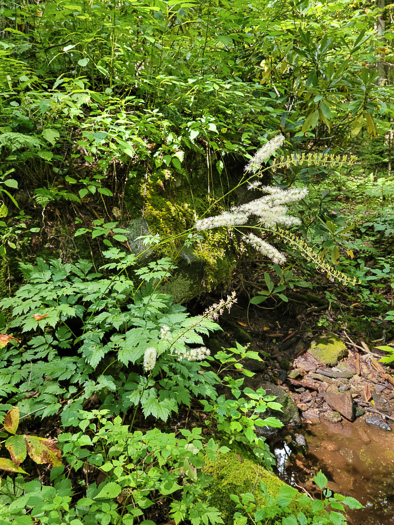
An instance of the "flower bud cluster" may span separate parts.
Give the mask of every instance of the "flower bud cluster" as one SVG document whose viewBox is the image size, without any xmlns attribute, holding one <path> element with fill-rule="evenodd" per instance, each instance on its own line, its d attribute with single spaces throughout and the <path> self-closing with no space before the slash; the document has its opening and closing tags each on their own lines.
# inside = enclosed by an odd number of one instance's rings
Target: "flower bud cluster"
<svg viewBox="0 0 394 525">
<path fill-rule="evenodd" d="M 203 312 L 203 317 L 213 320 L 217 320 L 224 312 L 225 308 L 229 312 L 233 304 L 237 302 L 236 293 L 234 290 L 231 295 L 228 295 L 226 300 L 222 299 L 219 302 L 212 305 L 207 309 Z"/>
<path fill-rule="evenodd" d="M 163 325 L 160 330 L 160 336 L 163 341 L 168 341 L 170 338 L 170 334 L 171 330 L 170 329 L 167 325 Z"/>
<path fill-rule="evenodd" d="M 286 260 L 285 256 L 270 244 L 266 242 L 260 238 L 251 233 L 250 233 L 242 237 L 243 241 L 249 244 L 255 249 L 272 260 L 275 263 L 279 264 L 283 264 Z"/>
<path fill-rule="evenodd" d="M 263 186 L 258 189 L 269 194 L 242 205 L 233 208 L 229 211 L 224 212 L 220 215 L 202 219 L 196 222 L 195 226 L 198 231 L 222 227 L 232 227 L 246 224 L 250 217 L 258 217 L 258 222 L 266 227 L 271 228 L 277 224 L 282 224 L 288 226 L 292 226 L 300 223 L 299 218 L 287 216 L 287 207 L 283 205 L 304 199 L 308 192 L 306 188 L 293 188 L 285 190 L 275 187 Z M 257 188 L 258 184 L 253 187 Z"/>
<path fill-rule="evenodd" d="M 175 353 L 179 355 L 178 360 L 179 361 L 187 360 L 188 361 L 201 361 L 205 359 L 206 357 L 210 355 L 210 350 L 205 347 L 198 347 L 200 348 L 196 348 L 190 349 L 185 352 L 176 351 Z"/>
<path fill-rule="evenodd" d="M 250 161 L 245 168 L 245 172 L 255 173 L 258 171 L 262 163 L 271 157 L 273 153 L 283 145 L 284 141 L 284 135 L 277 135 L 256 152 L 254 156 Z"/>
<path fill-rule="evenodd" d="M 157 353 L 155 348 L 151 347 L 150 347 L 145 350 L 144 357 L 143 365 L 145 372 L 148 372 L 152 370 L 155 366 L 157 358 Z"/>
</svg>

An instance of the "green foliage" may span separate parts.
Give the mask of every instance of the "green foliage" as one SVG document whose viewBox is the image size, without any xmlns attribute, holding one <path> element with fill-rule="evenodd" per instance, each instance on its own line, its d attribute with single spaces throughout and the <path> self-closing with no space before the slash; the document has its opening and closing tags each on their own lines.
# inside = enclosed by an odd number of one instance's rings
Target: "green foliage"
<svg viewBox="0 0 394 525">
<path fill-rule="evenodd" d="M 313 287 L 312 283 L 303 280 L 294 275 L 293 271 L 288 268 L 283 269 L 278 265 L 276 264 L 271 266 L 275 273 L 274 275 L 278 282 L 274 283 L 271 278 L 270 274 L 268 272 L 264 272 L 264 279 L 268 290 L 263 290 L 250 300 L 250 303 L 254 305 L 258 305 L 270 298 L 276 300 L 277 298 L 285 302 L 289 302 L 287 297 L 284 293 L 288 287 L 291 291 L 296 287 L 309 288 Z"/>
<path fill-rule="evenodd" d="M 182 306 L 173 304 L 172 297 L 155 291 L 155 283 L 168 274 L 171 264 L 167 259 L 151 263 L 145 268 L 136 269 L 133 281 L 127 273 L 135 263 L 135 256 L 124 254 L 117 249 L 112 249 L 104 254 L 111 261 L 102 268 L 117 273 L 104 275 L 93 270 L 93 265 L 85 261 L 63 264 L 59 260 L 46 263 L 38 258 L 36 266 L 22 263 L 21 268 L 28 282 L 17 291 L 15 297 L 2 299 L 1 306 L 12 310 L 12 318 L 8 329 L 19 332 L 23 338 L 23 351 L 19 350 L 17 341 L 12 339 L 11 344 L 1 350 L 1 395 L 12 399 L 25 413 L 41 408 L 41 418 L 56 413 L 67 402 L 64 417 L 69 418 L 74 406 L 96 393 L 105 405 L 116 405 L 115 413 L 126 412 L 132 406 L 141 406 L 146 416 L 151 415 L 166 421 L 171 412 L 177 411 L 179 404 L 190 404 L 191 394 L 207 396 L 213 395 L 213 385 L 216 380 L 212 372 L 201 373 L 201 363 L 185 359 L 191 345 L 203 345 L 203 336 L 219 327 L 205 316 L 189 317 Z M 141 368 L 146 350 L 152 346 L 156 349 L 157 359 L 152 370 L 145 374 Z M 134 372 L 127 368 L 130 364 L 134 364 Z M 34 397 L 28 396 L 29 392 L 36 392 Z"/>
<path fill-rule="evenodd" d="M 264 500 L 264 505 L 258 504 L 254 493 L 247 493 L 239 495 L 231 495 L 231 499 L 237 504 L 237 511 L 234 516 L 234 523 L 238 525 L 245 525 L 251 521 L 257 525 L 271 523 L 281 523 L 285 525 L 329 524 L 336 525 L 347 523 L 346 518 L 341 512 L 345 512 L 345 504 L 351 509 L 359 509 L 363 506 L 352 497 L 345 497 L 338 494 L 334 494 L 326 487 L 328 481 L 324 473 L 320 472 L 312 478 L 322 492 L 323 499 L 311 499 L 305 494 L 301 494 L 294 488 L 286 485 L 280 486 L 278 496 L 273 496 L 268 492 L 268 488 L 264 481 L 260 483 L 261 494 Z"/>
</svg>

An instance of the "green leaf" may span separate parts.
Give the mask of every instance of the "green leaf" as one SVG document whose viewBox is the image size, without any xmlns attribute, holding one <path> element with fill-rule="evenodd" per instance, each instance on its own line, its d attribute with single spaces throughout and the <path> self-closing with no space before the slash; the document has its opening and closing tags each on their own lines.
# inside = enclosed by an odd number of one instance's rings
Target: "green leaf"
<svg viewBox="0 0 394 525">
<path fill-rule="evenodd" d="M 80 67 L 86 67 L 89 62 L 89 58 L 83 58 L 78 61 L 78 65 L 82 66 Z"/>
<path fill-rule="evenodd" d="M 103 488 L 94 498 L 95 499 L 111 499 L 116 498 L 120 494 L 122 489 L 120 485 L 114 482 L 108 482 Z"/>
<path fill-rule="evenodd" d="M 327 486 L 328 480 L 326 476 L 320 471 L 314 476 L 313 480 L 316 484 L 321 490 Z"/>
<path fill-rule="evenodd" d="M 57 140 L 60 136 L 60 134 L 57 130 L 49 128 L 47 128 L 43 130 L 42 135 L 53 147 L 56 144 Z"/>
<path fill-rule="evenodd" d="M 341 497 L 341 501 L 351 509 L 359 509 L 364 508 L 362 504 L 357 500 L 355 498 L 346 496 L 347 497 Z"/>
<path fill-rule="evenodd" d="M 169 414 L 170 416 L 170 410 L 164 405 L 166 405 L 165 401 L 160 401 L 155 397 L 152 396 L 147 399 L 147 401 L 141 403 L 145 418 L 151 415 L 156 418 L 165 421 L 167 421 Z"/>
<path fill-rule="evenodd" d="M 320 104 L 320 108 L 325 118 L 329 120 L 332 118 L 332 113 L 329 107 L 326 103 L 325 101 L 321 101 Z"/>
<path fill-rule="evenodd" d="M 293 516 L 289 516 L 282 519 L 282 525 L 298 525 L 298 523 L 297 519 Z"/>
<path fill-rule="evenodd" d="M 113 195 L 112 191 L 107 188 L 101 187 L 99 187 L 98 190 L 99 193 L 106 196 L 113 196 Z"/>
<path fill-rule="evenodd" d="M 269 296 L 258 295 L 252 298 L 251 297 L 250 303 L 256 305 L 260 304 L 265 301 L 268 297 Z"/>
<path fill-rule="evenodd" d="M 19 466 L 25 459 L 27 455 L 27 449 L 25 441 L 23 435 L 16 436 L 16 435 L 8 438 L 5 443 L 5 446 L 9 452 L 12 460 L 16 466 Z"/>
<path fill-rule="evenodd" d="M 309 114 L 305 120 L 301 130 L 303 133 L 307 131 L 311 128 L 315 128 L 318 122 L 319 115 L 319 111 L 315 110 Z"/>
<path fill-rule="evenodd" d="M 0 470 L 4 470 L 6 471 L 19 473 L 28 474 L 21 468 L 14 464 L 12 460 L 4 458 L 0 458 Z"/>
</svg>

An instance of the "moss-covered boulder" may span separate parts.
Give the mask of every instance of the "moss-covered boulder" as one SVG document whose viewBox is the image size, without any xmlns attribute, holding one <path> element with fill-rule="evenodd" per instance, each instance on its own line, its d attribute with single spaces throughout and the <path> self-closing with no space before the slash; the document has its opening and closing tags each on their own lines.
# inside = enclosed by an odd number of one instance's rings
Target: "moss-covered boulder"
<svg viewBox="0 0 394 525">
<path fill-rule="evenodd" d="M 347 349 L 344 343 L 334 334 L 329 333 L 312 344 L 308 351 L 311 355 L 321 363 L 327 366 L 334 366 L 342 359 L 347 355 Z"/>
<path fill-rule="evenodd" d="M 269 494 L 274 497 L 278 496 L 280 487 L 287 485 L 271 472 L 244 455 L 238 451 L 231 451 L 225 454 L 218 454 L 216 460 L 213 462 L 208 459 L 203 470 L 212 477 L 213 481 L 209 490 L 209 503 L 220 510 L 223 518 L 226 524 L 233 524 L 233 517 L 236 510 L 236 504 L 230 497 L 231 493 L 238 495 L 246 493 L 252 493 L 255 498 L 256 504 L 260 506 L 264 506 L 266 502 L 260 488 L 260 481 L 264 482 L 267 486 Z"/>
</svg>

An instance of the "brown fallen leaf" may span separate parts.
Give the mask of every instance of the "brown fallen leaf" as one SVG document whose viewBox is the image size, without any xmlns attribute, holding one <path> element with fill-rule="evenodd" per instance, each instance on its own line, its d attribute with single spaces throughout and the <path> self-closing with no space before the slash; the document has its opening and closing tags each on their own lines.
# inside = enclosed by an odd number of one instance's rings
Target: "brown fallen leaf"
<svg viewBox="0 0 394 525">
<path fill-rule="evenodd" d="M 34 314 L 33 316 L 36 321 L 38 321 L 48 316 L 48 313 L 42 315 L 38 314 Z"/>
<path fill-rule="evenodd" d="M 0 348 L 2 348 L 6 346 L 9 342 L 11 340 L 15 340 L 19 343 L 21 343 L 21 340 L 19 340 L 16 338 L 7 334 L 0 334 Z"/>
</svg>

